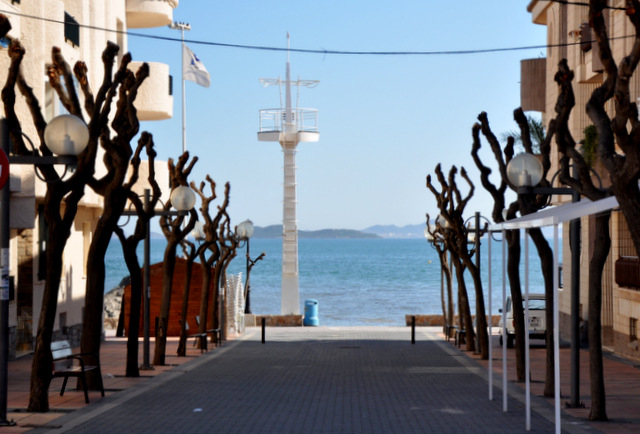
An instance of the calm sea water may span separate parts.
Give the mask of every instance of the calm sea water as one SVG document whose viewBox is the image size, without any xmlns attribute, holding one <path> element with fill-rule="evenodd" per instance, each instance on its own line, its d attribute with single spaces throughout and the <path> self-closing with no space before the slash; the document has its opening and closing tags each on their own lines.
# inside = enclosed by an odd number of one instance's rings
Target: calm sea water
<svg viewBox="0 0 640 434">
<path fill-rule="evenodd" d="M 425 240 L 415 239 L 300 239 L 299 246 L 300 311 L 304 313 L 304 300 L 317 299 L 320 325 L 333 326 L 377 325 L 392 326 L 404 325 L 405 314 L 441 314 L 440 281 L 440 266 L 436 251 Z M 251 299 L 252 311 L 257 314 L 279 314 L 281 298 L 281 251 L 282 243 L 280 239 L 252 239 L 250 245 L 251 256 L 255 258 L 264 250 L 266 257 L 255 265 L 251 273 Z M 113 239 L 106 257 L 107 279 L 104 286 L 109 290 L 116 286 L 128 272 L 124 263 L 119 242 Z M 497 315 L 502 298 L 502 283 L 501 244 L 495 241 L 492 245 L 492 312 Z M 544 285 L 539 270 L 539 260 L 530 242 L 530 292 L 544 292 Z M 483 242 L 482 259 L 485 305 L 488 305 L 488 242 Z M 164 253 L 165 239 L 152 239 L 151 244 L 151 263 L 161 262 Z M 228 272 L 234 274 L 245 271 L 244 250 L 231 264 Z M 475 304 L 474 290 L 470 276 L 467 283 L 472 309 Z M 138 255 L 142 259 L 142 243 Z"/>
</svg>

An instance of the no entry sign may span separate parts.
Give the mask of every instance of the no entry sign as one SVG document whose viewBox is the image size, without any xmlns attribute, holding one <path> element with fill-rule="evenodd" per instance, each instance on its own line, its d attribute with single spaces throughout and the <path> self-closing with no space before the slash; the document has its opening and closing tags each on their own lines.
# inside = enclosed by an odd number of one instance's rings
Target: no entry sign
<svg viewBox="0 0 640 434">
<path fill-rule="evenodd" d="M 0 189 L 4 187 L 9 177 L 10 170 L 9 169 L 9 161 L 7 156 L 5 152 L 0 148 Z"/>
</svg>

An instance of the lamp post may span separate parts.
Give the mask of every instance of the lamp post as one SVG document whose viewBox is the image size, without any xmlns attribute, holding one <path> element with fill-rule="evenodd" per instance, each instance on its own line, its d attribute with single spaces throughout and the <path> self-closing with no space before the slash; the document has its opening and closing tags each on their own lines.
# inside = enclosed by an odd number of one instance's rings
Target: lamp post
<svg viewBox="0 0 640 434">
<path fill-rule="evenodd" d="M 245 314 L 252 314 L 250 303 L 250 283 L 249 279 L 250 271 L 251 267 L 250 266 L 251 259 L 250 258 L 250 237 L 253 235 L 254 229 L 253 223 L 248 219 L 238 224 L 236 231 L 238 237 L 246 242 L 246 274 L 245 289 L 244 293 L 245 297 Z"/>
<path fill-rule="evenodd" d="M 570 223 L 571 271 L 571 368 L 570 388 L 571 394 L 569 406 L 574 408 L 582 406 L 580 402 L 579 383 L 580 374 L 579 369 L 579 327 L 580 269 L 580 219 L 573 219 Z M 543 176 L 543 168 L 541 163 L 534 155 L 527 153 L 516 155 L 507 166 L 507 176 L 509 180 L 517 189 L 517 194 L 547 194 L 551 195 L 570 194 L 573 202 L 580 201 L 580 195 L 576 190 L 569 188 L 537 187 Z M 554 327 L 560 327 L 556 323 Z"/>
<path fill-rule="evenodd" d="M 2 119 L 1 132 L 2 151 L 10 164 L 25 165 L 48 165 L 57 164 L 74 165 L 77 161 L 77 156 L 86 148 L 89 138 L 89 133 L 86 125 L 82 119 L 72 115 L 61 115 L 51 120 L 45 130 L 44 137 L 46 145 L 56 156 L 10 156 L 10 149 L 7 120 Z M 0 199 L 1 204 L 0 217 L 1 226 L 0 235 L 1 240 L 0 245 L 0 426 L 16 425 L 13 421 L 7 421 L 7 392 L 9 341 L 8 332 L 9 296 L 10 233 L 10 182 L 7 182 L 2 188 Z M 9 172 L 9 167 L 1 167 L 1 170 Z"/>
<path fill-rule="evenodd" d="M 144 253 L 143 278 L 143 307 L 144 311 L 143 322 L 143 362 L 139 369 L 143 370 L 152 370 L 154 369 L 150 362 L 150 223 L 151 217 L 158 215 L 173 216 L 184 215 L 194 207 L 196 199 L 195 194 L 188 186 L 178 186 L 171 191 L 170 202 L 177 211 L 158 211 L 152 210 L 150 215 L 146 222 L 143 255 Z M 150 189 L 145 189 L 144 194 L 144 211 L 148 209 L 150 201 Z M 121 216 L 138 216 L 137 212 L 133 211 L 124 211 Z"/>
</svg>

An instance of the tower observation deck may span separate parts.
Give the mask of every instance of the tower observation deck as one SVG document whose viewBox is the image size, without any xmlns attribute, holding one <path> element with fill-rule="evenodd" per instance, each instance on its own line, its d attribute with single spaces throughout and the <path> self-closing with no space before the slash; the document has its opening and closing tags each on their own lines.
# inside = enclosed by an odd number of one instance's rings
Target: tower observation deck
<svg viewBox="0 0 640 434">
<path fill-rule="evenodd" d="M 258 134 L 258 141 L 279 142 L 283 151 L 284 157 L 283 230 L 281 314 L 286 315 L 300 313 L 298 266 L 298 233 L 296 215 L 297 200 L 295 155 L 298 142 L 319 142 L 318 122 L 318 110 L 298 107 L 300 87 L 314 87 L 320 82 L 313 80 L 300 80 L 292 81 L 290 77 L 290 63 L 288 51 L 286 67 L 286 80 L 276 79 L 260 79 L 261 83 L 265 86 L 278 86 L 280 90 L 281 109 L 264 109 L 259 112 L 260 122 Z M 296 107 L 292 107 L 291 89 L 293 85 L 297 88 Z M 282 95 L 283 87 L 285 91 L 285 101 L 283 106 Z"/>
</svg>

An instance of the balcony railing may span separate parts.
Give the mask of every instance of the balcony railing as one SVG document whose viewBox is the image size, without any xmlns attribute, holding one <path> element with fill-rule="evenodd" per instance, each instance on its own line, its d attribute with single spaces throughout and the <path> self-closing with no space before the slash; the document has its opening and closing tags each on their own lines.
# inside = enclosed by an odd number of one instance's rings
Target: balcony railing
<svg viewBox="0 0 640 434">
<path fill-rule="evenodd" d="M 287 109 L 264 109 L 259 112 L 260 121 L 259 132 L 261 133 L 285 131 L 286 117 Z M 291 109 L 292 121 L 295 132 L 318 132 L 318 109 L 296 108 L 298 109 Z"/>
</svg>

